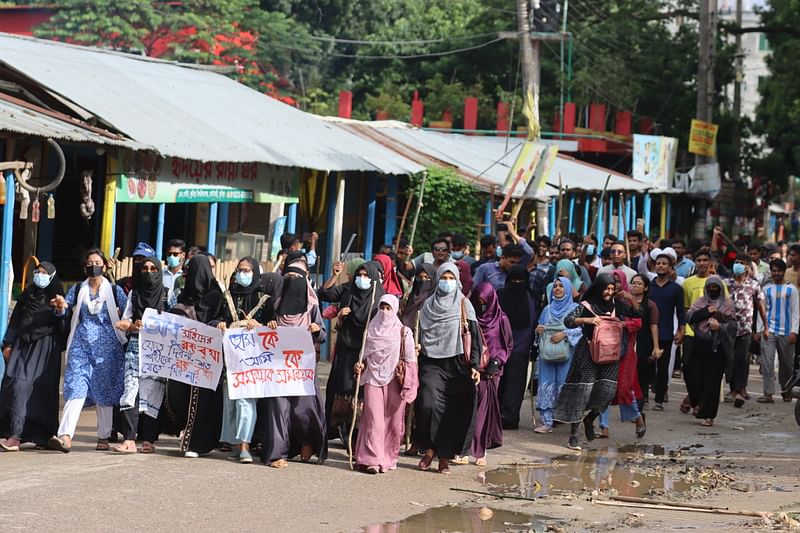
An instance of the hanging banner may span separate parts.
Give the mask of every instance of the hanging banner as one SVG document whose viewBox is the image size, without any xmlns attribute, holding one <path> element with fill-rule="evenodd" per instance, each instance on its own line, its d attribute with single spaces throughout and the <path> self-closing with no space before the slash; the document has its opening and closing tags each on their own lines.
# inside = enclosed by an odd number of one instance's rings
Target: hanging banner
<svg viewBox="0 0 800 533">
<path fill-rule="evenodd" d="M 716 139 L 718 131 L 718 125 L 711 123 L 701 121 L 696 119 L 692 119 L 689 140 L 688 151 L 694 154 L 713 158 L 716 154 Z"/>
<path fill-rule="evenodd" d="M 686 173 L 676 173 L 672 184 L 672 188 L 682 191 L 692 196 L 711 200 L 717 197 L 721 190 L 721 183 L 719 166 L 718 162 L 695 166 Z"/>
<path fill-rule="evenodd" d="M 222 332 L 218 329 L 182 316 L 168 313 L 160 313 L 148 307 L 142 315 L 143 328 L 139 331 L 139 368 L 140 376 L 161 377 L 214 391 L 219 383 L 223 367 L 222 356 Z"/>
<path fill-rule="evenodd" d="M 634 134 L 633 139 L 633 179 L 649 184 L 655 189 L 668 189 L 674 175 L 678 144 L 678 140 L 674 138 Z"/>
<path fill-rule="evenodd" d="M 223 162 L 203 162 L 172 158 L 157 159 L 143 157 L 136 159 L 134 155 L 127 155 L 122 163 L 123 173 L 117 178 L 117 203 L 192 203 L 221 202 L 242 203 L 246 202 L 265 203 L 281 202 L 294 203 L 298 202 L 299 170 L 288 167 L 281 167 L 259 163 Z"/>
<path fill-rule="evenodd" d="M 231 399 L 290 396 L 311 396 L 316 394 L 316 354 L 311 334 L 305 327 L 279 327 L 275 329 L 262 326 L 249 330 L 242 328 L 231 328 L 225 332 L 223 344 L 225 357 L 228 392 Z"/>
<path fill-rule="evenodd" d="M 503 191 L 508 195 L 510 190 L 511 197 L 521 197 L 525 190 L 535 171 L 537 165 L 546 146 L 529 141 L 525 141 L 517 157 L 508 174 L 503 186 Z"/>
</svg>

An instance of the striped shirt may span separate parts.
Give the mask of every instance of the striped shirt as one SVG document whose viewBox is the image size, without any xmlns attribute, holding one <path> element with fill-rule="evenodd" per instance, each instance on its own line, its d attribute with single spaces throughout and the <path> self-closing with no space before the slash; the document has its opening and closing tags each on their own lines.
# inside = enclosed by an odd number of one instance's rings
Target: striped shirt
<svg viewBox="0 0 800 533">
<path fill-rule="evenodd" d="M 771 334 L 782 336 L 788 336 L 789 334 L 798 332 L 798 327 L 800 327 L 800 300 L 798 297 L 798 289 L 792 285 L 784 283 L 779 285 L 771 284 L 767 285 L 764 289 L 764 295 L 766 306 L 768 329 Z"/>
</svg>

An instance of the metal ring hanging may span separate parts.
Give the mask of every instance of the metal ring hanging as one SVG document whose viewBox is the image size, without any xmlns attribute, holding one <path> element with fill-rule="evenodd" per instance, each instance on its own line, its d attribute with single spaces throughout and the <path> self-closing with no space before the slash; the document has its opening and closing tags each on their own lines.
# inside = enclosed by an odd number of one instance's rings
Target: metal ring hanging
<svg viewBox="0 0 800 533">
<path fill-rule="evenodd" d="M 50 138 L 45 139 L 55 151 L 59 162 L 59 169 L 57 174 L 51 183 L 43 187 L 34 187 L 28 184 L 27 181 L 22 172 L 15 171 L 15 176 L 17 181 L 22 188 L 37 195 L 55 190 L 64 177 L 66 166 L 65 157 L 63 151 L 56 141 Z"/>
</svg>

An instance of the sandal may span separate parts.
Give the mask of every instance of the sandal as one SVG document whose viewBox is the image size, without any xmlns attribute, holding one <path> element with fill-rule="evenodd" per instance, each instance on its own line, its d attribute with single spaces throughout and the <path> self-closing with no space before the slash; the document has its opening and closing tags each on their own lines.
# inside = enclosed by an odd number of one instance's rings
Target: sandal
<svg viewBox="0 0 800 533">
<path fill-rule="evenodd" d="M 467 456 L 456 455 L 453 459 L 449 461 L 453 463 L 454 464 L 461 465 L 465 465 L 469 464 L 469 457 Z"/>
<path fill-rule="evenodd" d="M 487 465 L 486 456 L 480 458 L 476 458 L 475 464 L 476 466 L 480 466 L 482 467 Z"/>
<path fill-rule="evenodd" d="M 419 461 L 418 466 L 419 470 L 427 471 L 430 467 L 433 460 L 433 455 L 424 455 L 422 459 Z"/>
<path fill-rule="evenodd" d="M 762 396 L 758 398 L 757 397 L 756 402 L 759 403 L 765 404 L 768 403 L 770 404 L 774 403 L 774 399 L 770 396 Z"/>
<path fill-rule="evenodd" d="M 449 463 L 448 459 L 441 459 L 440 457 L 437 471 L 441 474 L 449 474 L 450 472 Z"/>
<path fill-rule="evenodd" d="M 269 466 L 272 468 L 280 469 L 281 468 L 288 466 L 288 461 L 285 459 L 281 458 L 270 463 Z"/>
<path fill-rule="evenodd" d="M 141 445 L 140 453 L 145 454 L 153 454 L 155 451 L 155 445 L 149 442 L 143 442 L 142 447 Z"/>
<path fill-rule="evenodd" d="M 600 428 L 600 433 L 595 436 L 598 438 L 605 438 L 605 439 L 609 438 L 609 428 Z"/>
<path fill-rule="evenodd" d="M 684 414 L 688 414 L 691 410 L 691 406 L 688 400 L 688 398 L 686 398 L 681 404 L 679 408 L 680 412 Z"/>
<path fill-rule="evenodd" d="M 540 434 L 545 434 L 552 433 L 553 431 L 552 427 L 544 425 L 539 425 L 534 428 L 534 432 Z"/>
<path fill-rule="evenodd" d="M 132 454 L 139 452 L 136 447 L 135 442 L 131 445 L 125 443 L 129 441 L 124 441 L 124 442 L 113 447 L 112 450 L 117 453 Z"/>
<path fill-rule="evenodd" d="M 108 439 L 98 439 L 97 442 L 96 447 L 96 451 L 109 451 L 110 449 L 109 443 Z"/>
<path fill-rule="evenodd" d="M 7 441 L 12 439 L 8 439 L 1 442 L 0 443 L 0 447 L 3 451 L 8 452 L 19 452 L 20 450 L 19 444 L 13 445 L 9 445 Z"/>
<path fill-rule="evenodd" d="M 637 424 L 636 427 L 636 437 L 641 439 L 645 436 L 647 428 L 646 425 L 646 418 L 644 414 L 643 413 L 640 415 L 642 420 L 641 424 Z"/>
<path fill-rule="evenodd" d="M 70 438 L 66 436 L 60 437 L 56 436 L 52 436 L 48 441 L 48 445 L 51 449 L 59 451 L 63 453 L 69 453 L 71 449 L 71 442 L 67 443 L 69 442 L 66 440 Z"/>
<path fill-rule="evenodd" d="M 713 425 L 713 419 L 704 419 L 703 422 L 700 423 L 700 426 L 705 427 L 712 427 Z"/>
</svg>

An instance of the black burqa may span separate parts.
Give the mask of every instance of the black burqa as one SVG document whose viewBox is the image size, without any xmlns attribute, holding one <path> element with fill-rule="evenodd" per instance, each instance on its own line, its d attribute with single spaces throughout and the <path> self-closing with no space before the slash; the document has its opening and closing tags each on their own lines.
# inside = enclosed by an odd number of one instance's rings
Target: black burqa
<svg viewBox="0 0 800 533">
<path fill-rule="evenodd" d="M 437 268 L 432 264 L 428 263 L 423 263 L 417 267 L 416 276 L 413 282 L 411 291 L 401 314 L 401 320 L 405 326 L 415 329 L 419 311 L 424 303 L 433 293 L 436 287 L 436 282 L 435 280 Z M 427 273 L 429 280 L 421 280 L 419 275 L 423 272 Z"/>
<path fill-rule="evenodd" d="M 358 359 L 365 329 L 370 316 L 377 310 L 380 299 L 384 293 L 380 280 L 378 267 L 375 262 L 370 261 L 362 264 L 356 270 L 353 281 L 327 289 L 320 289 L 319 298 L 325 301 L 339 302 L 339 309 L 350 308 L 350 313 L 342 319 L 337 320 L 337 337 L 334 357 L 326 388 L 326 401 L 325 405 L 326 425 L 329 437 L 338 435 L 339 430 L 338 426 L 349 422 L 349 415 L 344 408 L 350 402 L 355 389 L 354 366 Z M 365 272 L 371 280 L 371 288 L 359 289 L 354 281 L 360 272 Z"/>
<path fill-rule="evenodd" d="M 64 348 L 67 332 L 67 316 L 57 317 L 49 303 L 57 295 L 64 295 L 63 287 L 57 275 L 55 266 L 45 261 L 39 265 L 52 277 L 46 288 L 40 288 L 33 284 L 29 285 L 18 299 L 10 320 L 2 345 L 12 347 L 0 393 L 0 435 L 13 437 L 45 446 L 49 438 L 58 431 L 59 383 L 61 368 L 61 352 Z"/>
<path fill-rule="evenodd" d="M 258 421 L 263 420 L 263 426 L 258 433 L 262 436 L 261 458 L 263 462 L 268 464 L 281 459 L 287 460 L 301 454 L 301 460 L 307 460 L 313 455 L 317 455 L 317 463 L 323 463 L 327 457 L 327 444 L 325 424 L 325 408 L 318 382 L 315 378 L 315 394 L 310 396 L 288 396 L 263 398 L 258 400 Z M 316 323 L 322 327 L 320 311 L 316 305 L 309 309 L 308 304 L 308 281 L 306 269 L 290 265 L 285 268 L 282 290 L 276 312 L 276 319 L 281 323 L 281 317 L 299 318 L 309 312 L 308 323 Z M 304 446 L 308 446 L 307 452 L 310 457 L 302 457 Z M 315 343 L 320 341 L 319 333 L 314 336 Z"/>
<path fill-rule="evenodd" d="M 519 425 L 521 407 L 524 399 L 535 325 L 539 319 L 534 299 L 528 289 L 529 274 L 524 265 L 514 265 L 509 269 L 504 286 L 497 290 L 498 302 L 508 318 L 512 329 L 514 349 L 504 366 L 504 372 L 500 379 L 499 396 L 501 415 L 503 429 L 516 429 Z"/>
<path fill-rule="evenodd" d="M 220 383 L 214 391 L 189 385 L 168 379 L 165 407 L 162 411 L 167 413 L 176 432 L 184 431 L 181 443 L 181 452 L 190 451 L 205 454 L 217 447 L 219 443 L 223 407 L 222 403 L 223 397 Z M 207 256 L 200 254 L 190 260 L 184 288 L 179 298 L 179 304 L 170 311 L 189 317 L 203 323 L 214 326 L 223 320 L 222 306 L 223 302 L 222 292 L 214 276 Z"/>
</svg>

